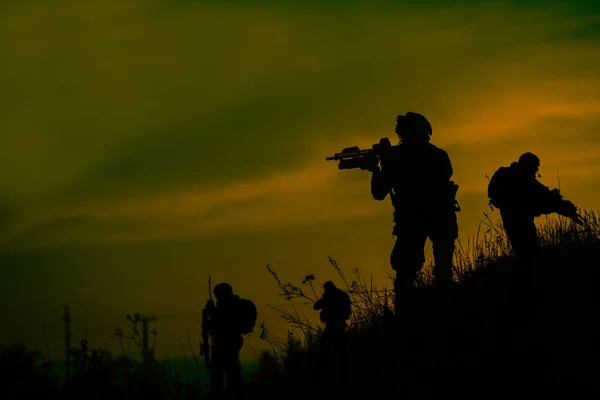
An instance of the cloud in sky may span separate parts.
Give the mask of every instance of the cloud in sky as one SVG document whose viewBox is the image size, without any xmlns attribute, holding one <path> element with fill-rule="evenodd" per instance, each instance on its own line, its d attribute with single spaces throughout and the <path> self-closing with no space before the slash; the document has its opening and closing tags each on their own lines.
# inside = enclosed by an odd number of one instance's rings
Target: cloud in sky
<svg viewBox="0 0 600 400">
<path fill-rule="evenodd" d="M 4 149 L 6 192 L 18 198 L 19 193 L 43 210 L 36 200 L 67 204 L 75 215 L 89 209 L 88 218 L 104 212 L 127 218 L 147 211 L 188 210 L 195 205 L 201 215 L 204 202 L 231 203 L 231 194 L 260 180 L 258 174 L 279 175 L 270 185 L 290 179 L 291 171 L 315 169 L 314 141 L 325 138 L 341 147 L 358 128 L 364 132 L 366 146 L 376 138 L 375 133 L 390 135 L 394 115 L 407 109 L 419 109 L 433 121 L 436 142 L 449 148 L 460 145 L 485 153 L 484 145 L 521 138 L 535 141 L 548 133 L 536 131 L 536 124 L 557 117 L 579 120 L 599 115 L 598 81 L 589 81 L 599 60 L 590 51 L 591 42 L 553 44 L 550 38 L 593 23 L 598 19 L 558 22 L 547 17 L 552 11 L 516 11 L 497 5 L 468 6 L 402 13 L 402 9 L 359 6 L 314 13 L 315 9 L 297 5 L 287 8 L 244 7 L 191 4 L 168 10 L 157 1 L 143 13 L 132 3 L 95 10 L 65 2 L 54 13 L 76 25 L 40 25 L 37 31 L 24 31 L 22 21 L 41 11 L 23 9 L 7 19 L 13 32 L 12 57 L 4 71 L 17 75 L 12 87 L 25 87 L 36 96 L 21 97 L 23 102 L 7 102 L 4 119 L 12 145 Z M 470 186 L 469 179 L 456 168 L 464 189 Z M 213 194 L 199 196 L 192 193 L 212 187 Z M 323 197 L 329 185 L 320 180 L 324 193 L 313 195 Z M 471 161 L 453 158 L 458 165 Z M 255 196 L 266 187 L 255 187 Z M 107 203 L 98 207 L 94 198 Z M 37 73 L 19 75 L 25 69 Z M 171 207 L 157 205 L 168 200 Z M 273 196 L 267 188 L 264 198 Z M 506 18 L 495 18 L 501 11 Z"/>
<path fill-rule="evenodd" d="M 50 240 L 52 244 L 68 244 L 70 240 L 95 242 L 161 240 L 188 236 L 195 237 L 220 236 L 231 231 L 275 229 L 283 225 L 363 217 L 377 214 L 379 208 L 360 193 L 364 191 L 364 182 L 354 182 L 335 178 L 340 173 L 334 165 L 318 165 L 286 173 L 211 188 L 172 192 L 144 198 L 118 199 L 111 202 L 85 203 L 64 206 L 32 217 L 33 222 L 44 219 L 48 222 L 24 230 L 23 237 L 28 239 L 31 245 L 44 245 L 44 240 Z M 114 224 L 113 233 L 109 227 Z"/>
</svg>

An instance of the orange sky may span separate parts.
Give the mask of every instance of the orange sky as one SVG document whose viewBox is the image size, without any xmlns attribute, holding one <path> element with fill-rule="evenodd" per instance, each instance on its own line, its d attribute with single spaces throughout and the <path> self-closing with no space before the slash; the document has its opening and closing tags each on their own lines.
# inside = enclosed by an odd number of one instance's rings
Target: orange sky
<svg viewBox="0 0 600 400">
<path fill-rule="evenodd" d="M 221 5 L 187 1 L 114 1 L 85 6 L 73 0 L 62 0 L 50 5 L 42 1 L 8 2 L 0 7 L 0 45 L 6 57 L 0 67 L 0 128 L 4 145 L 0 149 L 0 261 L 2 265 L 2 343 L 19 339 L 40 347 L 43 323 L 47 325 L 53 354 L 60 354 L 62 305 L 70 303 L 79 334 L 87 326 L 93 344 L 119 350 L 107 334 L 131 312 L 157 313 L 158 354 L 179 355 L 186 328 L 199 339 L 199 313 L 206 297 L 208 273 L 216 281 L 228 280 L 239 294 L 256 299 L 261 317 L 282 334 L 286 327 L 265 304 L 282 304 L 265 266 L 268 262 L 285 278 L 299 283 L 306 274 L 314 272 L 320 281 L 333 277 L 325 255 L 330 255 L 349 271 L 358 267 L 382 284 L 388 271 L 392 208 L 388 201 L 378 203 L 370 197 L 368 172 L 339 170 L 324 158 L 350 145 L 369 146 L 386 136 L 393 140 L 396 114 L 414 111 L 427 115 L 433 126 L 432 142 L 449 151 L 459 189 L 461 241 L 472 237 L 487 206 L 485 177 L 529 150 L 541 157 L 542 182 L 556 187 L 558 167 L 562 193 L 582 208 L 597 208 L 600 191 L 600 57 L 597 51 L 599 14 L 575 6 L 550 5 L 543 9 L 505 4 L 460 2 L 421 6 L 292 3 L 277 6 L 264 2 Z M 256 336 L 250 338 L 244 356 L 265 345 Z"/>
</svg>

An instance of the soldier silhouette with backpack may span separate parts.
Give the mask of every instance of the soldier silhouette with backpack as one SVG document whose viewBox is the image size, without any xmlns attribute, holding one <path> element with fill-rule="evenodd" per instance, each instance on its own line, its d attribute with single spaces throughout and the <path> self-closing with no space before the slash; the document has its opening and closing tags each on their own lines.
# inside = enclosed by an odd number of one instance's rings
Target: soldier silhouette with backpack
<svg viewBox="0 0 600 400">
<path fill-rule="evenodd" d="M 499 209 L 506 234 L 516 256 L 523 259 L 531 257 L 537 247 L 538 238 L 534 218 L 546 214 L 556 213 L 572 219 L 576 222 L 581 221 L 574 203 L 564 199 L 557 189 L 551 190 L 536 179 L 536 174 L 539 178 L 540 159 L 533 153 L 524 153 L 519 158 L 518 162 L 514 162 L 508 167 L 500 167 L 491 178 L 488 187 L 488 195 L 491 205 Z"/>
<path fill-rule="evenodd" d="M 490 205 L 499 209 L 504 229 L 519 264 L 519 275 L 517 283 L 526 286 L 531 283 L 531 262 L 538 249 L 538 235 L 534 220 L 539 215 L 555 213 L 570 218 L 577 223 L 581 223 L 581 218 L 577 212 L 577 208 L 572 202 L 565 200 L 557 189 L 551 190 L 536 179 L 539 175 L 540 160 L 535 154 L 527 152 L 521 155 L 518 161 L 511 163 L 509 167 L 503 166 L 496 171 L 490 180 L 488 187 L 488 196 L 490 200 Z"/>
<path fill-rule="evenodd" d="M 321 310 L 320 315 L 321 322 L 326 324 L 320 339 L 320 349 L 319 351 L 321 368 L 326 367 L 329 356 L 332 350 L 335 354 L 337 359 L 341 380 L 347 379 L 347 345 L 346 322 L 351 317 L 351 301 L 349 295 L 341 289 L 337 288 L 333 282 L 328 281 L 323 284 L 324 292 L 322 298 L 317 301 L 313 307 L 316 311 Z"/>
<path fill-rule="evenodd" d="M 232 287 L 226 283 L 220 283 L 214 287 L 214 295 L 216 299 L 216 304 L 209 300 L 204 311 L 207 315 L 206 328 L 212 340 L 212 354 L 209 371 L 210 377 L 210 399 L 220 399 L 223 395 L 223 379 L 226 375 L 228 386 L 238 398 L 242 395 L 244 383 L 239 356 L 243 343 L 242 335 L 251 333 L 256 323 L 257 315 L 257 309 L 251 300 L 242 298 L 234 294 Z"/>
</svg>

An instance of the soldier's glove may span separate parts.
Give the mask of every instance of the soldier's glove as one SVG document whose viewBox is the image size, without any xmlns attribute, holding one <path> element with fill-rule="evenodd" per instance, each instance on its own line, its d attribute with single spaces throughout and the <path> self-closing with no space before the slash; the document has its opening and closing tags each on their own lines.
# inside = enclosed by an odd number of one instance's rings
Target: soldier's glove
<svg viewBox="0 0 600 400">
<path fill-rule="evenodd" d="M 214 301 L 212 299 L 208 299 L 205 307 L 205 311 L 209 317 L 210 316 L 211 316 L 216 308 L 215 305 Z"/>
<path fill-rule="evenodd" d="M 361 162 L 361 167 L 360 165 L 361 170 L 367 170 L 371 172 L 374 172 L 379 170 L 379 157 L 372 153 L 367 155 L 366 155 Z"/>
<path fill-rule="evenodd" d="M 382 138 L 378 144 L 376 146 L 382 168 L 388 163 L 391 154 L 391 144 L 388 138 Z"/>
<path fill-rule="evenodd" d="M 563 215 L 571 219 L 572 220 L 577 224 L 581 225 L 584 221 L 581 215 L 579 215 L 577 211 L 577 207 L 571 202 L 569 201 L 565 201 L 565 211 Z"/>
</svg>

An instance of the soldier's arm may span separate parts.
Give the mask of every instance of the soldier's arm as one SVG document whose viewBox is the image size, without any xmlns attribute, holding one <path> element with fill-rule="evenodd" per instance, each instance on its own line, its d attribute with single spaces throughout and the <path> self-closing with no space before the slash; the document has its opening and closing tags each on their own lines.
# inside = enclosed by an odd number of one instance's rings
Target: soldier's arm
<svg viewBox="0 0 600 400">
<path fill-rule="evenodd" d="M 381 201 L 385 199 L 391 188 L 386 172 L 378 169 L 373 171 L 371 181 L 371 193 L 374 199 Z"/>
<path fill-rule="evenodd" d="M 210 319 L 208 319 L 204 325 L 201 327 L 206 330 L 206 331 L 211 337 L 214 333 L 215 329 L 215 323 L 212 318 Z"/>
<path fill-rule="evenodd" d="M 453 169 L 451 161 L 447 152 L 443 150 L 440 151 L 442 151 L 440 159 L 440 166 L 439 164 L 440 170 L 440 177 L 442 177 L 444 181 L 445 180 L 451 180 L 453 173 Z"/>
<path fill-rule="evenodd" d="M 551 189 L 535 179 L 532 182 L 532 190 L 534 191 L 535 195 L 539 196 L 545 199 L 551 199 L 553 192 L 550 190 Z"/>
<path fill-rule="evenodd" d="M 578 210 L 574 203 L 570 201 L 563 198 L 559 193 L 555 193 L 556 197 L 561 197 L 557 200 L 557 204 L 554 211 L 560 215 L 571 219 L 579 224 L 583 223 L 583 218 L 579 215 Z"/>
<path fill-rule="evenodd" d="M 314 310 L 319 310 L 323 308 L 325 303 L 325 296 L 324 296 L 316 302 L 313 307 Z"/>
<path fill-rule="evenodd" d="M 544 214 L 549 214 L 556 211 L 558 203 L 556 200 L 558 199 L 552 191 L 548 187 L 544 185 L 540 182 L 535 179 L 530 181 L 529 190 L 529 199 L 533 202 L 533 206 L 539 213 Z"/>
<path fill-rule="evenodd" d="M 565 217 L 573 219 L 575 222 L 582 223 L 582 218 L 579 214 L 576 206 L 570 201 L 566 200 L 562 200 L 560 205 L 558 208 L 557 213 Z"/>
</svg>

